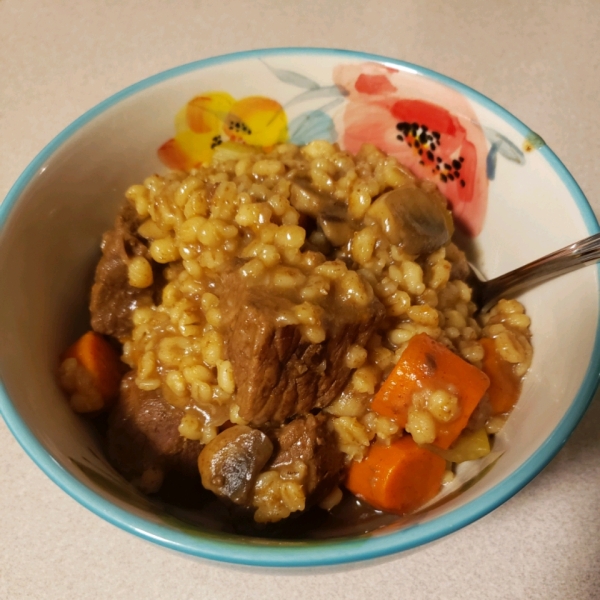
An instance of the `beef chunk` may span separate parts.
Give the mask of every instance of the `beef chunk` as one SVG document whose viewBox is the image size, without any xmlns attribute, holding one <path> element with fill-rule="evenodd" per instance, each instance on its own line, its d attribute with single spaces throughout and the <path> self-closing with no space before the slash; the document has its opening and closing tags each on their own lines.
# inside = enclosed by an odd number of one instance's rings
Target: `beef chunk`
<svg viewBox="0 0 600 600">
<path fill-rule="evenodd" d="M 339 395 L 347 383 L 352 371 L 344 363 L 347 351 L 352 344 L 364 345 L 384 316 L 384 309 L 377 299 L 363 310 L 349 310 L 338 306 L 328 312 L 325 325 L 327 336 L 324 342 L 315 345 L 302 339 L 300 325 L 281 326 L 276 322 L 282 308 L 292 308 L 291 302 L 285 298 L 273 295 L 271 290 L 261 287 L 247 287 L 239 274 L 233 273 L 224 278 L 222 309 L 226 329 L 227 352 L 233 368 L 237 391 L 236 400 L 240 408 L 240 415 L 252 425 L 258 427 L 267 424 L 280 424 L 294 415 L 308 413 L 313 409 L 326 407 Z"/>
<path fill-rule="evenodd" d="M 303 483 L 307 499 L 307 507 L 318 503 L 330 493 L 342 478 L 344 466 L 344 456 L 337 446 L 335 434 L 327 428 L 326 417 L 322 414 L 315 417 L 310 414 L 303 417 L 298 417 L 278 430 L 276 434 L 278 448 L 269 469 L 275 469 L 284 471 L 288 468 L 294 468 L 293 464 L 299 461 L 308 466 Z"/>
<path fill-rule="evenodd" d="M 154 294 L 157 288 L 156 284 L 148 288 L 140 289 L 128 284 L 128 261 L 135 256 L 142 256 L 152 263 L 146 242 L 136 234 L 139 223 L 136 211 L 131 205 L 126 204 L 117 218 L 113 228 L 104 234 L 101 245 L 102 256 L 96 268 L 94 282 L 91 293 L 90 306 L 92 327 L 95 331 L 122 339 L 129 334 L 133 326 L 131 318 L 133 310 L 139 305 L 152 303 Z M 155 282 L 160 279 L 155 272 Z"/>
<path fill-rule="evenodd" d="M 143 491 L 152 492 L 157 491 L 166 472 L 172 470 L 191 476 L 198 476 L 197 460 L 202 448 L 200 442 L 188 440 L 179 434 L 178 428 L 184 413 L 166 402 L 160 390 L 142 391 L 136 386 L 134 372 L 130 371 L 123 379 L 119 399 L 109 417 L 107 440 L 109 459 L 124 476 L 138 485 Z"/>
</svg>

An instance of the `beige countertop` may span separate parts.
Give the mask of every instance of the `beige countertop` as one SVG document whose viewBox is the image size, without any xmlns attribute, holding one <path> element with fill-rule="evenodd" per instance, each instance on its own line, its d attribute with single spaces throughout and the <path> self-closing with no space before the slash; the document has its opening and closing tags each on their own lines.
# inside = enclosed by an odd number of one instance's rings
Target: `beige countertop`
<svg viewBox="0 0 600 600">
<path fill-rule="evenodd" d="M 179 0 L 0 0 L 0 200 L 39 149 L 74 119 L 107 96 L 140 79 L 176 65 L 217 54 L 260 47 L 316 45 L 374 52 L 417 63 L 458 79 L 494 99 L 538 132 L 562 159 L 600 215 L 600 162 L 594 153 L 600 150 L 600 4 L 597 0 L 562 1 L 354 0 Z M 529 486 L 490 515 L 434 545 L 383 564 L 340 573 L 290 576 L 233 570 L 176 555 L 123 532 L 87 511 L 55 486 L 22 451 L 0 419 L 0 599 L 134 599 L 175 598 L 236 599 L 322 598 L 501 599 L 599 599 L 600 591 L 600 403 L 599 395 L 563 450 Z"/>
</svg>

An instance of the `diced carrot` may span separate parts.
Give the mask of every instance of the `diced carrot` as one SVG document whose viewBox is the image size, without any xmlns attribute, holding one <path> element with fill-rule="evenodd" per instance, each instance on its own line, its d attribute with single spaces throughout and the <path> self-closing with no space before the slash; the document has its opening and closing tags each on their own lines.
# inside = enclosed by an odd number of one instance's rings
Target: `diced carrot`
<svg viewBox="0 0 600 600">
<path fill-rule="evenodd" d="M 352 462 L 349 469 L 346 484 L 347 489 L 378 509 L 401 514 L 411 512 L 427 502 L 439 492 L 446 467 L 446 460 L 424 448 L 419 447 L 410 436 L 405 436 L 387 446 L 377 443 L 371 446 L 367 455 L 361 462 Z"/>
<path fill-rule="evenodd" d="M 375 396 L 372 402 L 372 409 L 379 414 L 392 418 L 403 428 L 407 425 L 408 413 L 415 393 L 424 389 L 435 390 L 450 390 L 457 396 L 459 409 L 457 416 L 448 422 L 442 422 L 434 419 L 436 430 L 436 437 L 432 444 L 446 450 L 459 436 L 489 386 L 489 378 L 483 371 L 472 365 L 426 334 L 422 332 L 411 339 L 396 366 Z"/>
<path fill-rule="evenodd" d="M 92 382 L 106 403 L 113 399 L 118 395 L 122 373 L 122 364 L 116 351 L 104 337 L 97 333 L 89 331 L 76 341 L 63 355 L 63 359 L 74 358 L 87 372 L 91 377 Z"/>
<path fill-rule="evenodd" d="M 512 364 L 502 359 L 496 351 L 494 339 L 484 338 L 481 343 L 485 353 L 482 365 L 484 371 L 490 379 L 490 387 L 488 391 L 488 395 L 493 414 L 496 415 L 511 411 L 519 398 L 521 389 L 521 382 L 519 377 L 514 374 Z"/>
</svg>

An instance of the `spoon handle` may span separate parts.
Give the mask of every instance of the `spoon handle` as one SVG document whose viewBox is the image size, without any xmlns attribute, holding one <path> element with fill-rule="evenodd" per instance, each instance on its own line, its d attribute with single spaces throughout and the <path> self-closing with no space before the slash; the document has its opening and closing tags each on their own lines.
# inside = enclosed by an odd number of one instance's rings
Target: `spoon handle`
<svg viewBox="0 0 600 600">
<path fill-rule="evenodd" d="M 482 308 L 486 308 L 495 299 L 501 295 L 512 293 L 521 289 L 566 273 L 594 262 L 600 259 L 600 233 L 579 241 L 498 277 L 486 282 L 481 293 L 480 302 Z"/>
</svg>

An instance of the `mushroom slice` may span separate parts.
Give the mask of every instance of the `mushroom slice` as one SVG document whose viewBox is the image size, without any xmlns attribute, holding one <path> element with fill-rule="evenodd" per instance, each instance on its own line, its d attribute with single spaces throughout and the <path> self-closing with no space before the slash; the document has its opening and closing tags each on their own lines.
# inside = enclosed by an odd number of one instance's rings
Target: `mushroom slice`
<svg viewBox="0 0 600 600">
<path fill-rule="evenodd" d="M 345 246 L 352 237 L 356 228 L 349 216 L 346 203 L 328 194 L 315 189 L 307 178 L 297 176 L 292 178 L 290 193 L 290 202 L 299 212 L 310 216 L 316 219 L 318 225 L 331 244 L 335 247 Z"/>
<path fill-rule="evenodd" d="M 347 205 L 339 201 L 325 206 L 317 218 L 317 222 L 326 237 L 334 247 L 341 247 L 347 244 L 354 234 L 355 228 L 352 223 L 348 218 Z"/>
<path fill-rule="evenodd" d="M 247 505 L 251 498 L 251 494 L 258 476 L 264 466 L 272 455 L 273 445 L 269 438 L 260 430 L 241 425 L 236 425 L 223 431 L 207 444 L 202 451 L 198 459 L 198 464 L 203 486 L 217 495 L 226 498 L 239 505 Z"/>
<path fill-rule="evenodd" d="M 308 178 L 297 175 L 291 178 L 290 193 L 290 201 L 293 207 L 301 213 L 308 215 L 312 217 L 316 218 L 323 207 L 329 200 L 323 193 L 315 189 Z"/>
<path fill-rule="evenodd" d="M 413 186 L 406 186 L 384 193 L 375 200 L 367 212 L 365 220 L 377 223 L 390 242 L 395 245 L 401 245 L 405 252 L 411 255 L 429 254 L 448 243 L 454 231 L 451 213 L 446 207 L 444 198 L 435 192 L 427 192 L 421 188 Z"/>
</svg>

